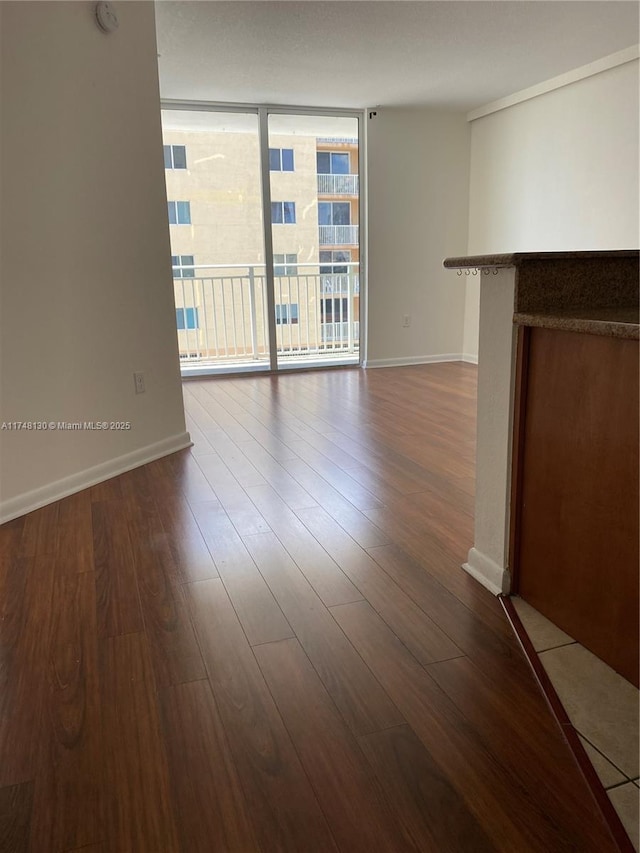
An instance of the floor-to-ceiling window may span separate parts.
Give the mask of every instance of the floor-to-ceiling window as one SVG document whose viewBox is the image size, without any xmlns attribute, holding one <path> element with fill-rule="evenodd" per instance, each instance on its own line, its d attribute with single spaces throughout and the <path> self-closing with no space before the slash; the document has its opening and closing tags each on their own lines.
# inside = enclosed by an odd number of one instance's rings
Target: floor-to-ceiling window
<svg viewBox="0 0 640 853">
<path fill-rule="evenodd" d="M 183 374 L 238 370 L 263 370 L 301 366 L 358 363 L 360 356 L 360 174 L 359 114 L 319 114 L 272 108 L 191 107 L 187 104 L 173 104 L 163 109 L 164 155 L 179 349 Z"/>
</svg>

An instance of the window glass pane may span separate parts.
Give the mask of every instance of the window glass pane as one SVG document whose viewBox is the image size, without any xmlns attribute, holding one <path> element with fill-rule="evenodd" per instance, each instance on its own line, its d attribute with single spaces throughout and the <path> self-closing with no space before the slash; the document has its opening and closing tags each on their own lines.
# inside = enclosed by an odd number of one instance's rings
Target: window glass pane
<svg viewBox="0 0 640 853">
<path fill-rule="evenodd" d="M 331 219 L 331 203 L 325 202 L 318 202 L 318 220 L 320 225 L 328 225 L 332 224 Z"/>
<path fill-rule="evenodd" d="M 185 330 L 184 315 L 184 309 L 180 308 L 176 308 L 176 325 L 178 330 Z"/>
<path fill-rule="evenodd" d="M 287 224 L 295 224 L 296 220 L 295 207 L 295 202 L 283 202 L 284 212 L 284 222 Z"/>
<path fill-rule="evenodd" d="M 321 263 L 330 263 L 332 259 L 332 252 L 327 250 L 321 250 L 319 253 L 319 259 Z"/>
<path fill-rule="evenodd" d="M 349 267 L 340 263 L 350 261 L 350 251 L 340 251 L 338 250 L 333 252 L 333 262 L 334 260 L 333 272 L 337 274 L 347 274 L 349 271 Z"/>
<path fill-rule="evenodd" d="M 195 278 L 195 270 L 192 265 L 194 264 L 194 255 L 185 255 L 180 258 L 182 268 L 182 278 Z"/>
<path fill-rule="evenodd" d="M 173 168 L 178 169 L 186 169 L 186 147 L 184 146 L 177 145 L 173 147 Z"/>
<path fill-rule="evenodd" d="M 289 306 L 290 324 L 298 324 L 298 303 L 293 303 Z"/>
<path fill-rule="evenodd" d="M 294 171 L 294 156 L 293 149 L 282 149 L 282 171 Z"/>
<path fill-rule="evenodd" d="M 280 149 L 274 148 L 269 148 L 269 162 L 271 171 L 280 171 L 281 168 L 280 163 Z"/>
<path fill-rule="evenodd" d="M 183 365 L 202 361 L 239 364 L 244 362 L 269 363 L 269 338 L 263 316 L 264 268 L 263 217 L 268 223 L 270 210 L 265 211 L 261 202 L 259 127 L 258 114 L 199 110 L 163 110 L 163 161 L 172 172 L 167 175 L 167 220 L 171 216 L 172 296 L 175 300 L 174 309 L 181 308 L 174 330 L 178 327 L 179 353 Z M 275 244 L 274 251 L 294 251 L 299 240 L 285 243 L 295 225 L 278 229 L 284 237 L 282 246 Z M 295 136 L 284 135 L 264 146 L 296 148 L 300 143 Z M 272 198 L 298 200 L 297 192 L 273 189 Z M 315 146 L 310 146 L 310 169 L 307 183 L 313 188 Z M 253 276 L 256 300 L 251 301 L 248 293 Z M 224 278 L 226 312 L 220 300 Z"/>
<path fill-rule="evenodd" d="M 271 217 L 272 223 L 279 224 L 283 224 L 283 217 L 282 202 L 271 202 Z"/>
<path fill-rule="evenodd" d="M 317 152 L 317 174 L 330 174 L 330 152 Z"/>
<path fill-rule="evenodd" d="M 346 225 L 350 224 L 350 204 L 339 202 L 333 204 L 333 225 Z"/>
<path fill-rule="evenodd" d="M 296 264 L 297 262 L 297 254 L 293 253 L 295 254 L 287 254 L 286 257 L 286 263 L 289 264 Z"/>
<path fill-rule="evenodd" d="M 321 321 L 325 323 L 347 322 L 348 298 L 328 298 L 321 300 Z"/>
<path fill-rule="evenodd" d="M 168 208 L 169 224 L 177 224 L 176 207 L 176 203 L 172 201 L 168 201 Z"/>
<path fill-rule="evenodd" d="M 334 174 L 349 174 L 349 153 L 331 153 L 331 172 Z"/>
</svg>

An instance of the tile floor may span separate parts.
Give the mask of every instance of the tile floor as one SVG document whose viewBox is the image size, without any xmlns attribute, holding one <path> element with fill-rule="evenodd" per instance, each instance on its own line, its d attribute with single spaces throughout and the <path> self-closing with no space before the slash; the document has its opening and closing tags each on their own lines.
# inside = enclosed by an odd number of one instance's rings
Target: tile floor
<svg viewBox="0 0 640 853">
<path fill-rule="evenodd" d="M 636 849 L 640 851 L 639 810 L 640 793 L 639 728 L 640 716 L 639 693 L 636 688 L 520 598 L 513 596 L 512 600 L 522 623 L 574 727 L 580 735 L 584 747 L 595 769 Z"/>
</svg>

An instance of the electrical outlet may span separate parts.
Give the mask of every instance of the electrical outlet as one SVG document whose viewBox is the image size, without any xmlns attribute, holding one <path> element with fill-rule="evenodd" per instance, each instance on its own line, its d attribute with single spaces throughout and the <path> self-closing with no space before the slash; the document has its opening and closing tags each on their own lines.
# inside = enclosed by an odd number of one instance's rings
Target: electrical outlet
<svg viewBox="0 0 640 853">
<path fill-rule="evenodd" d="M 140 372 L 134 372 L 133 377 L 134 375 L 135 393 L 138 394 L 144 393 L 146 389 L 145 384 L 144 373 Z"/>
<path fill-rule="evenodd" d="M 410 326 L 411 322 L 411 316 L 407 314 L 404 314 L 402 320 L 402 326 L 406 328 Z"/>
</svg>

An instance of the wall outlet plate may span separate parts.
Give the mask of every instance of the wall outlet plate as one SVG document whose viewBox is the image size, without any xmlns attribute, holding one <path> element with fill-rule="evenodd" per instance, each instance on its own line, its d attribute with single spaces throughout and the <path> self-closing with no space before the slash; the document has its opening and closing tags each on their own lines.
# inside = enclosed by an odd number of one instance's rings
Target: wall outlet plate
<svg viewBox="0 0 640 853">
<path fill-rule="evenodd" d="M 146 389 L 145 382 L 144 373 L 140 372 L 133 372 L 135 389 L 136 394 L 144 393 Z"/>
</svg>

